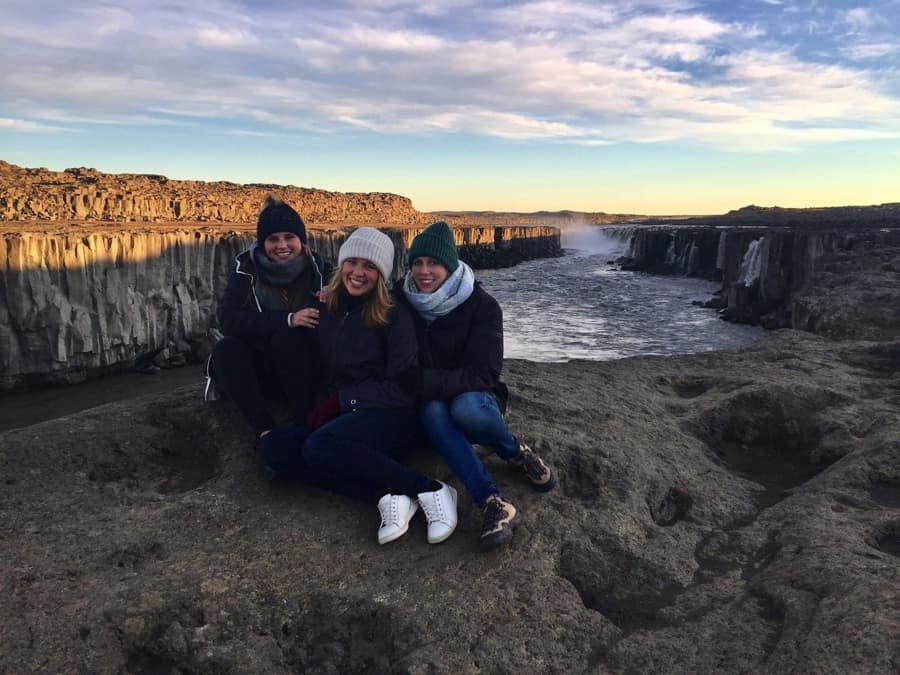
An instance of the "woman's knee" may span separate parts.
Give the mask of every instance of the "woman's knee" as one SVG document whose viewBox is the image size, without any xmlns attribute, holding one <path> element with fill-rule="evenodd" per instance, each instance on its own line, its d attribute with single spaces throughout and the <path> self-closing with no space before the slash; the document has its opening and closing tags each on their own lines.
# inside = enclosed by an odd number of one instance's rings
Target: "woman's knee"
<svg viewBox="0 0 900 675">
<path fill-rule="evenodd" d="M 245 360 L 249 361 L 251 358 L 251 349 L 245 342 L 238 338 L 231 336 L 225 336 L 215 344 L 211 353 L 211 362 L 213 367 L 227 368 L 240 361 Z"/>
<path fill-rule="evenodd" d="M 500 414 L 499 409 L 490 394 L 483 392 L 467 392 L 456 397 L 450 404 L 450 413 L 454 421 L 465 430 L 473 430 L 488 427 L 495 423 Z"/>
<path fill-rule="evenodd" d="M 441 425 L 451 420 L 449 405 L 443 401 L 439 400 L 433 400 L 425 403 L 420 406 L 419 416 L 422 423 L 426 429 Z"/>
<path fill-rule="evenodd" d="M 314 431 L 307 437 L 302 449 L 302 455 L 305 462 L 312 468 L 330 467 L 342 461 L 340 457 L 342 444 L 339 437 L 329 430 L 326 426 Z"/>
</svg>

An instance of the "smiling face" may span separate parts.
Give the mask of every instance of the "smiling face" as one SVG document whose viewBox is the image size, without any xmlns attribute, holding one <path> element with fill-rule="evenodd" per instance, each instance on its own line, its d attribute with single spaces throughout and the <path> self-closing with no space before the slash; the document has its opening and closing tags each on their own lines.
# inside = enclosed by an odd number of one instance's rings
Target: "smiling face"
<svg viewBox="0 0 900 675">
<path fill-rule="evenodd" d="M 411 271 L 413 279 L 418 290 L 422 293 L 432 293 L 441 287 L 448 277 L 449 272 L 445 266 L 439 261 L 433 258 L 424 256 L 413 259 Z"/>
<path fill-rule="evenodd" d="M 301 255 L 302 251 L 302 243 L 299 237 L 295 234 L 291 232 L 277 232 L 268 236 L 263 243 L 266 256 L 275 262 L 285 262 L 293 259 Z"/>
<path fill-rule="evenodd" d="M 358 297 L 366 294 L 374 290 L 380 276 L 380 272 L 374 263 L 363 258 L 347 258 L 342 262 L 340 273 L 344 287 L 349 295 Z"/>
</svg>

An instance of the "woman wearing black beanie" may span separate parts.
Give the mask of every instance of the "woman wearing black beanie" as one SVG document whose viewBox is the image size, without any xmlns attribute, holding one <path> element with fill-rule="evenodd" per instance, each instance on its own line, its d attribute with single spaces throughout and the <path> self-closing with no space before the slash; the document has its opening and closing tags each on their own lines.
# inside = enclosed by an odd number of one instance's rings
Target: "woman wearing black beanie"
<svg viewBox="0 0 900 675">
<path fill-rule="evenodd" d="M 218 391 L 234 402 L 260 438 L 275 426 L 266 398 L 286 399 L 295 421 L 302 422 L 311 406 L 314 387 L 315 343 L 312 329 L 318 324 L 317 298 L 329 273 L 321 258 L 308 247 L 305 224 L 299 214 L 289 205 L 271 194 L 265 201 L 258 217 L 256 243 L 237 256 L 235 269 L 230 278 L 218 310 L 219 321 L 225 337 L 217 343 L 207 363 L 207 399 L 214 398 Z"/>
</svg>

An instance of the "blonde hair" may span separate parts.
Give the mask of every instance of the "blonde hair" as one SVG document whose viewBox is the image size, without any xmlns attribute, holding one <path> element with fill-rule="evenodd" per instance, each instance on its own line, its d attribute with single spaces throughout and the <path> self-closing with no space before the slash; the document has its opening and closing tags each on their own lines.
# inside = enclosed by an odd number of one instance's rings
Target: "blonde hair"
<svg viewBox="0 0 900 675">
<path fill-rule="evenodd" d="M 362 321 L 365 326 L 371 328 L 378 328 L 387 326 L 389 322 L 389 314 L 393 304 L 390 291 L 380 271 L 375 287 L 367 299 L 361 310 Z M 343 305 L 348 294 L 343 284 L 340 267 L 333 272 L 327 287 L 326 307 L 330 314 L 337 315 L 341 313 Z"/>
</svg>

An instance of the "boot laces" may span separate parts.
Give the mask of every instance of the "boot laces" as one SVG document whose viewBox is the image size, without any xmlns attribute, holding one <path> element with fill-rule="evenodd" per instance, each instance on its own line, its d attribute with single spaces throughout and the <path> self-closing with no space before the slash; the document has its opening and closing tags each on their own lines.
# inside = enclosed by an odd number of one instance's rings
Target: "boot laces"
<svg viewBox="0 0 900 675">
<path fill-rule="evenodd" d="M 398 496 L 391 496 L 386 508 L 381 509 L 382 520 L 381 525 L 384 526 L 398 521 Z"/>
<path fill-rule="evenodd" d="M 438 491 L 436 491 L 433 498 L 419 501 L 426 516 L 428 522 L 436 521 L 442 519 L 444 514 L 443 509 L 443 500 L 436 496 Z"/>
<path fill-rule="evenodd" d="M 539 480 L 545 476 L 546 472 L 546 466 L 533 450 L 527 446 L 523 445 L 521 452 L 521 465 L 525 473 L 530 477 L 534 479 Z"/>
<path fill-rule="evenodd" d="M 492 530 L 496 528 L 499 522 L 505 518 L 507 514 L 505 505 L 501 499 L 497 497 L 491 497 L 485 506 L 484 511 L 484 529 L 488 530 Z"/>
</svg>

